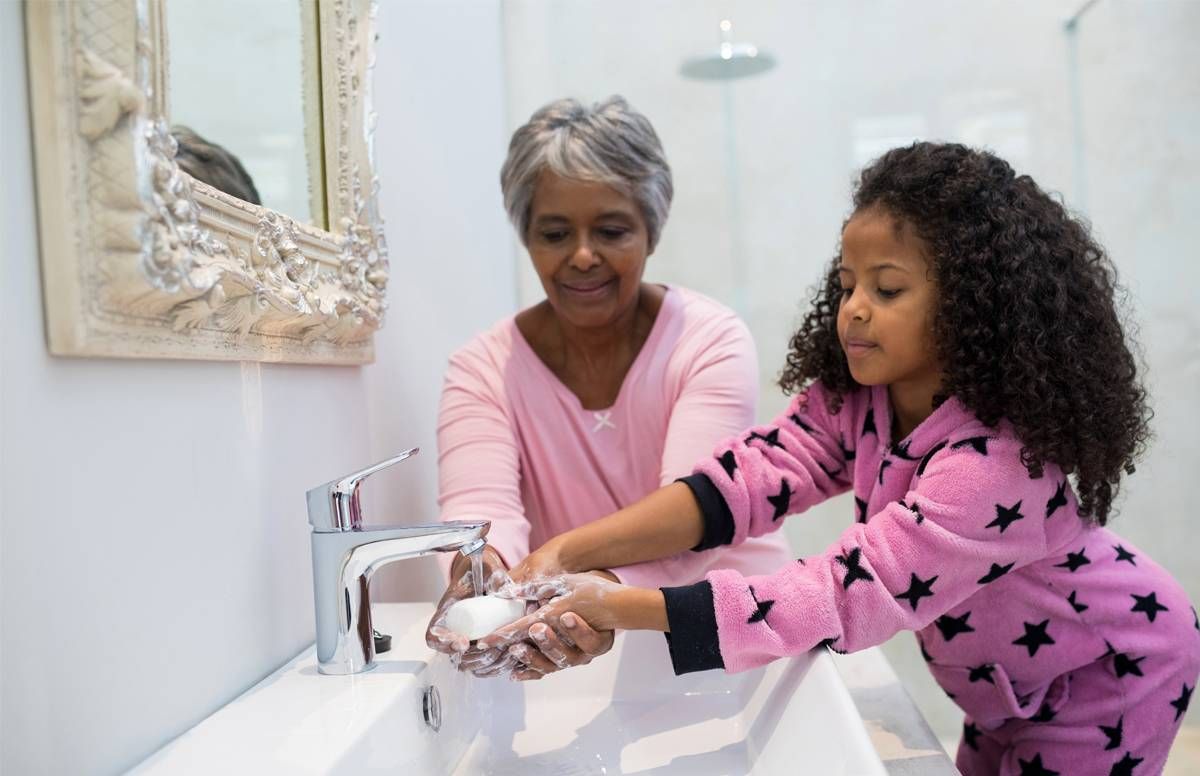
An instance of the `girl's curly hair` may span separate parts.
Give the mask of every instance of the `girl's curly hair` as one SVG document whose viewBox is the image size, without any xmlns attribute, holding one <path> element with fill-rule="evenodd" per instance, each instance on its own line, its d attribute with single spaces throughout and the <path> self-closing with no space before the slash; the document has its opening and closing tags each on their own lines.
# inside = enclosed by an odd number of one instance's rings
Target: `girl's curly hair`
<svg viewBox="0 0 1200 776">
<path fill-rule="evenodd" d="M 1123 472 L 1131 473 L 1149 438 L 1150 411 L 1118 310 L 1119 288 L 1112 263 L 1084 225 L 1026 175 L 1017 176 L 1007 163 L 992 154 L 958 145 L 922 142 L 889 151 L 862 171 L 853 198 L 855 213 L 877 205 L 915 229 L 927 248 L 940 296 L 932 327 L 945 378 L 936 404 L 953 395 L 990 427 L 1007 418 L 1023 443 L 1022 461 L 1036 478 L 1047 461 L 1075 477 L 1080 514 L 1102 525 L 1106 522 Z M 835 330 L 841 292 L 835 259 L 794 337 L 778 384 L 792 394 L 818 378 L 831 394 L 831 410 L 839 410 L 843 395 L 856 388 Z"/>
</svg>

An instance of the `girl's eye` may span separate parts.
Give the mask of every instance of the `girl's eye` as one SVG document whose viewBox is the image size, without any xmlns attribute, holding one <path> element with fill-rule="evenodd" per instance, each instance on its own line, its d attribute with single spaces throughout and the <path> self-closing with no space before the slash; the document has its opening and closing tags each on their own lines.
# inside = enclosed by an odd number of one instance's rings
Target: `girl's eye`
<svg viewBox="0 0 1200 776">
<path fill-rule="evenodd" d="M 901 293 L 899 289 L 894 290 L 879 288 L 878 293 L 885 299 L 893 299 Z"/>
<path fill-rule="evenodd" d="M 851 296 L 854 290 L 853 288 L 841 288 L 839 292 L 840 295 L 843 299 Z"/>
</svg>

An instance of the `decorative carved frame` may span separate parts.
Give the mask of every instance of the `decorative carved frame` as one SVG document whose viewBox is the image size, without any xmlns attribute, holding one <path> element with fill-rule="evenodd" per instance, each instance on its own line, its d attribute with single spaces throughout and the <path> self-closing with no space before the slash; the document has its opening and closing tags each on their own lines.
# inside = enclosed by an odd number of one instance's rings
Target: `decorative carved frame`
<svg viewBox="0 0 1200 776">
<path fill-rule="evenodd" d="M 378 185 L 373 161 L 370 71 L 373 66 L 374 4 L 373 0 L 317 0 L 322 108 L 329 231 L 295 222 L 286 215 L 242 201 L 190 177 L 178 167 L 164 109 L 165 55 L 161 0 L 70 0 L 26 3 L 27 42 L 34 127 L 46 321 L 50 351 L 57 355 L 208 359 L 361 365 L 374 360 L 372 333 L 382 325 L 388 276 L 387 250 L 377 206 Z"/>
</svg>

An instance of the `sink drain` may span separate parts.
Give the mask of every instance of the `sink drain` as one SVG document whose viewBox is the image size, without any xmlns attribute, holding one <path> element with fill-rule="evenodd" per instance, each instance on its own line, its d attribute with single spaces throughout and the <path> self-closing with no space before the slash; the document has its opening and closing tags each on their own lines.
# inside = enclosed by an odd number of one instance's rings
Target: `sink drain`
<svg viewBox="0 0 1200 776">
<path fill-rule="evenodd" d="M 425 689 L 423 696 L 422 708 L 424 720 L 429 727 L 435 731 L 440 729 L 442 722 L 442 716 L 440 695 L 436 687 L 431 685 Z"/>
</svg>

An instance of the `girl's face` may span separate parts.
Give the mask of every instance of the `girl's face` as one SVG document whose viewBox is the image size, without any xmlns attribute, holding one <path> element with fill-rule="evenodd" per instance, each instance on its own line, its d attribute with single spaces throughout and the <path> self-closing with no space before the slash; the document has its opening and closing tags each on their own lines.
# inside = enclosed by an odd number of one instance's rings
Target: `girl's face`
<svg viewBox="0 0 1200 776">
<path fill-rule="evenodd" d="M 640 209 L 632 198 L 605 184 L 572 180 L 545 170 L 539 177 L 531 203 L 531 218 L 526 243 L 549 302 L 557 315 L 576 327 L 591 328 L 609 326 L 635 304 L 649 249 L 648 230 Z"/>
<path fill-rule="evenodd" d="M 838 310 L 837 331 L 853 378 L 862 385 L 887 385 L 928 392 L 931 398 L 940 384 L 941 367 L 937 362 L 932 327 L 937 291 L 923 243 L 910 227 L 893 217 L 881 206 L 871 206 L 854 214 L 844 227 L 839 272 L 842 294 Z"/>
</svg>

